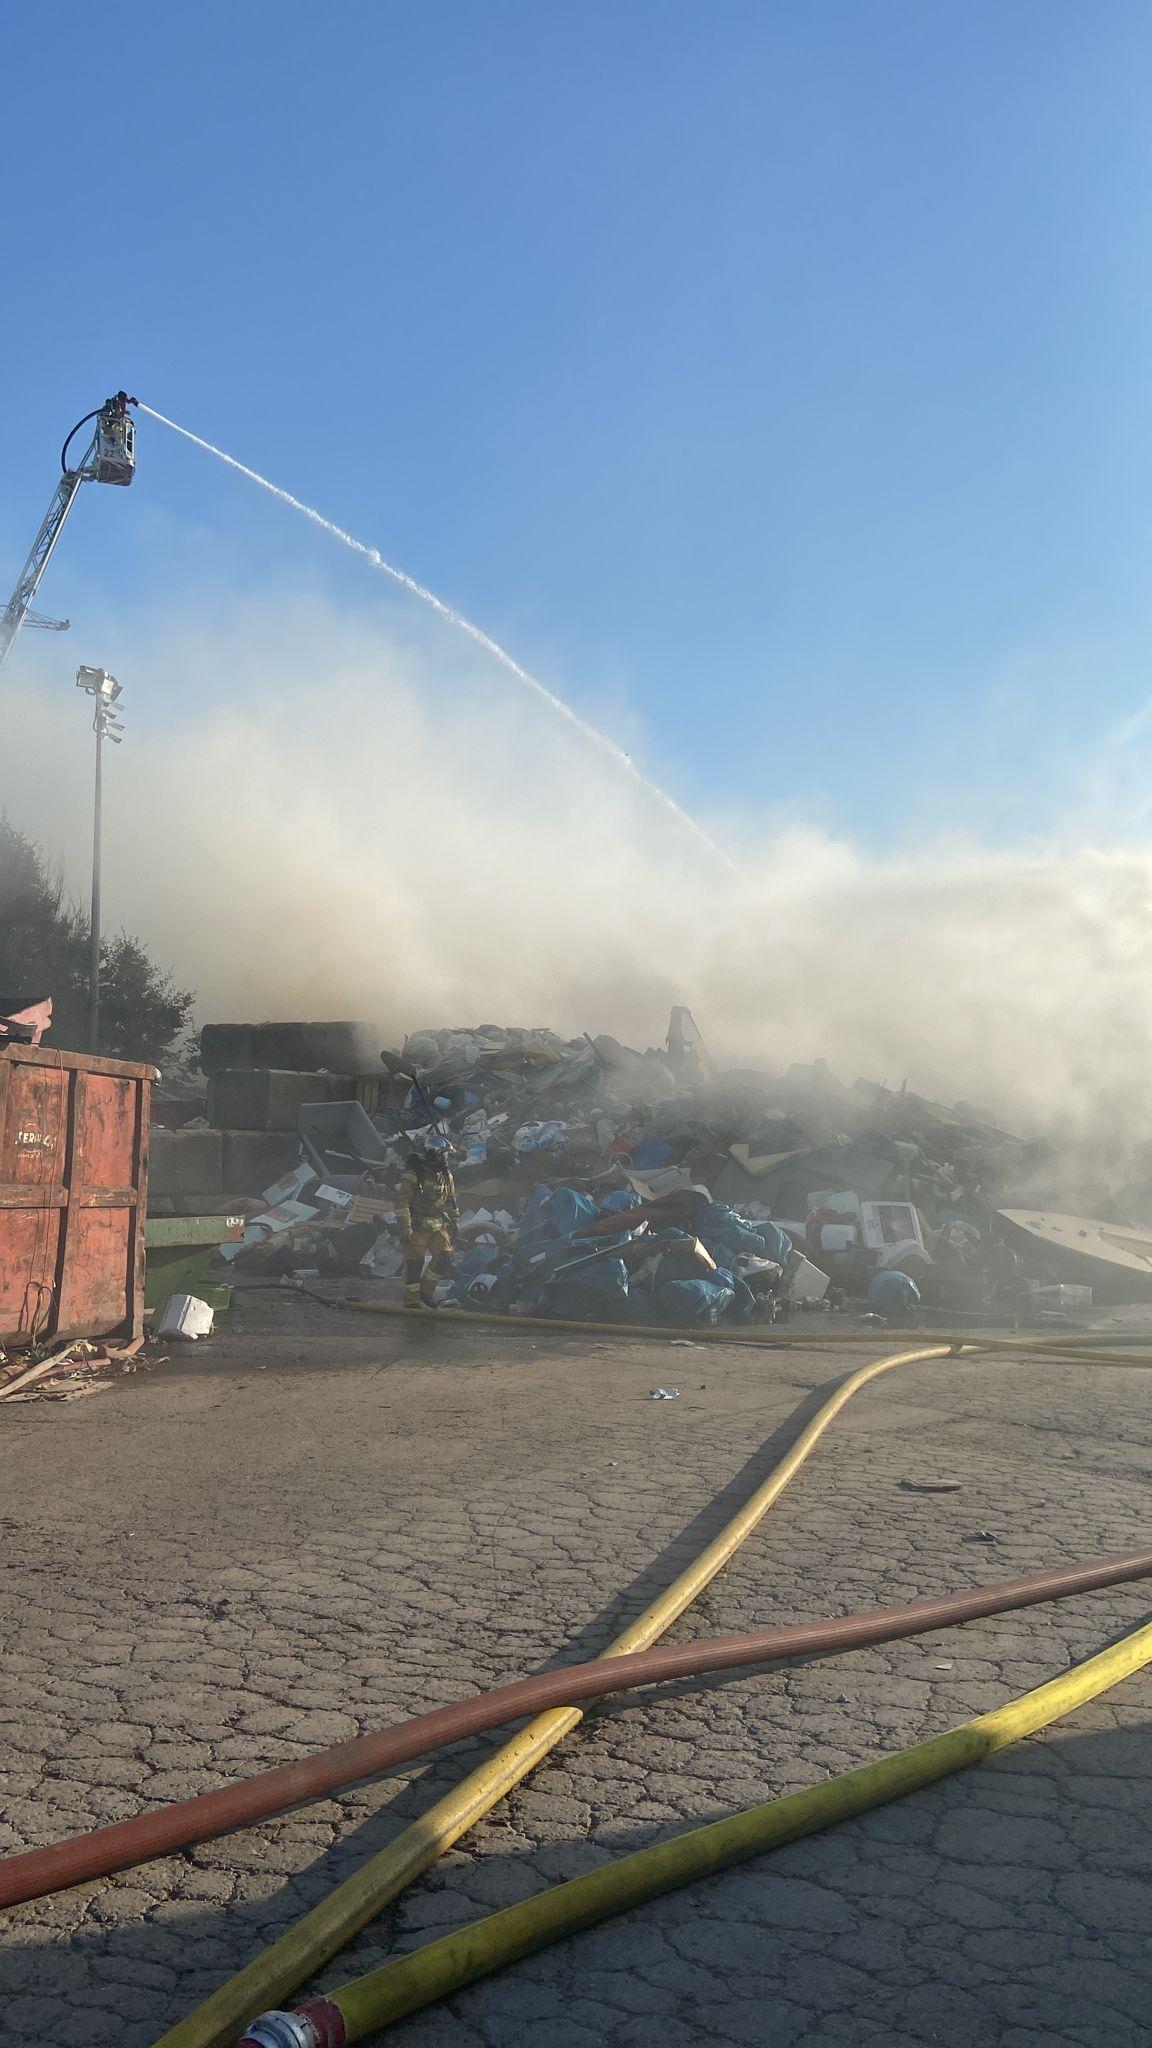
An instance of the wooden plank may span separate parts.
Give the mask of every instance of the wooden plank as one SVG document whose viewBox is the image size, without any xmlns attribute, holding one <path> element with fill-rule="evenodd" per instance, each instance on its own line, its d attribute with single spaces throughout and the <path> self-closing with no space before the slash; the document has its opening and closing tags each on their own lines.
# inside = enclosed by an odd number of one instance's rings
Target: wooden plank
<svg viewBox="0 0 1152 2048">
<path fill-rule="evenodd" d="M 57 1185 L 8 1184 L 0 1187 L 0 1209 L 26 1209 L 63 1208 L 68 1206 L 69 1192 L 65 1186 Z"/>
<path fill-rule="evenodd" d="M 47 1377 L 67 1363 L 67 1351 L 45 1359 L 27 1368 L 6 1382 L 0 1390 L 0 1401 L 9 1399 L 19 1390 L 42 1378 Z"/>
</svg>

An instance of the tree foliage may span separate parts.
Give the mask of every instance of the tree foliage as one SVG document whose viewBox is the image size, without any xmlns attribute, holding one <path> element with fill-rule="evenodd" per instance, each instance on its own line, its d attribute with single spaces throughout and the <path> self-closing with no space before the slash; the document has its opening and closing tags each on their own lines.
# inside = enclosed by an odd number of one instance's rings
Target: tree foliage
<svg viewBox="0 0 1152 2048">
<path fill-rule="evenodd" d="M 90 919 L 65 893 L 62 877 L 33 842 L 0 814 L 0 994 L 54 998 L 53 1026 L 46 1042 L 65 1049 L 86 1050 Z M 162 1062 L 190 1025 L 193 993 L 176 987 L 170 975 L 155 965 L 139 940 L 122 931 L 101 943 L 101 1053 L 109 1057 Z"/>
</svg>

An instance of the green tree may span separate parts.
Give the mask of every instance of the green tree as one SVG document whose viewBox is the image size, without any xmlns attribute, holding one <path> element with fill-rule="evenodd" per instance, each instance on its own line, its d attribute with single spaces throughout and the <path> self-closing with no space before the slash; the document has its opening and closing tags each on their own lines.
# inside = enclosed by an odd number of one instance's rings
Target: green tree
<svg viewBox="0 0 1152 2048">
<path fill-rule="evenodd" d="M 62 877 L 30 839 L 0 814 L 0 993 L 7 996 L 52 997 L 55 1005 L 48 1043 L 67 1049 L 86 1050 L 89 918 L 65 893 Z M 101 1053 L 110 1057 L 158 1062 L 171 1061 L 175 1044 L 188 1030 L 194 997 L 152 962 L 140 941 L 122 932 L 101 944 Z"/>
</svg>

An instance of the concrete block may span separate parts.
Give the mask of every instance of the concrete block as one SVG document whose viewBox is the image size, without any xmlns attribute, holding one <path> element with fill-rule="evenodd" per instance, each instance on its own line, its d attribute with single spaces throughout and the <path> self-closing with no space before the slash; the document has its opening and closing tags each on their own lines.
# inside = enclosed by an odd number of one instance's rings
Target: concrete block
<svg viewBox="0 0 1152 2048">
<path fill-rule="evenodd" d="M 219 1129 L 296 1132 L 299 1109 L 305 1103 L 354 1099 L 355 1085 L 350 1077 L 306 1072 L 274 1071 L 266 1068 L 252 1071 L 227 1071 L 211 1076 L 209 1091 L 209 1118 Z"/>
<path fill-rule="evenodd" d="M 303 1022 L 271 1021 L 252 1026 L 253 1067 L 296 1072 L 307 1070 L 311 1065 L 306 1050 L 307 1024 Z"/>
<path fill-rule="evenodd" d="M 151 1100 L 150 1117 L 153 1127 L 160 1125 L 172 1129 L 177 1129 L 192 1121 L 205 1120 L 207 1115 L 206 1092 L 196 1097 L 165 1097 L 154 1088 Z"/>
<path fill-rule="evenodd" d="M 380 1033 L 373 1023 L 355 1020 L 307 1022 L 271 1021 L 257 1024 L 222 1023 L 205 1025 L 200 1033 L 200 1063 L 205 1074 L 266 1069 L 293 1072 L 325 1070 L 335 1073 L 376 1074 L 379 1070 Z"/>
<path fill-rule="evenodd" d="M 368 1022 L 354 1021 L 309 1022 L 304 1028 L 304 1067 L 315 1069 L 324 1068 L 332 1073 L 379 1076 L 382 1072 L 380 1058 L 381 1038 L 377 1028 Z"/>
<path fill-rule="evenodd" d="M 252 1044 L 253 1028 L 250 1024 L 206 1024 L 200 1032 L 200 1065 L 205 1074 L 210 1076 L 226 1069 L 250 1069 L 257 1064 Z"/>
<path fill-rule="evenodd" d="M 149 1194 L 157 1197 L 180 1196 L 187 1194 L 223 1195 L 223 1137 L 219 1131 L 168 1130 L 161 1127 L 152 1127 L 149 1138 Z"/>
<path fill-rule="evenodd" d="M 299 1142 L 295 1132 L 224 1129 L 223 1134 L 223 1178 L 225 1188 L 231 1193 L 247 1195 L 257 1194 L 278 1180 L 296 1165 L 299 1158 Z"/>
</svg>

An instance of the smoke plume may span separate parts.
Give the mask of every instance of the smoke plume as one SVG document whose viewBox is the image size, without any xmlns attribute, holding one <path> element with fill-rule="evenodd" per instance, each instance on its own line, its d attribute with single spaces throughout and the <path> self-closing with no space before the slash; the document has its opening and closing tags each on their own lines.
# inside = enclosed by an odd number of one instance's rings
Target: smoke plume
<svg viewBox="0 0 1152 2048">
<path fill-rule="evenodd" d="M 814 830 L 734 834 L 721 812 L 701 821 L 735 858 L 734 873 L 631 779 L 485 661 L 433 626 L 389 632 L 304 598 L 233 610 L 216 626 L 173 618 L 136 637 L 123 664 L 128 735 L 106 764 L 105 924 L 134 930 L 181 982 L 196 987 L 201 1018 L 362 1016 L 378 1025 L 383 1044 L 425 1024 L 509 1022 L 659 1041 L 671 1001 L 690 1004 L 710 1045 L 725 1061 L 776 1068 L 822 1056 L 847 1081 L 863 1075 L 987 1105 L 1007 1120 L 1080 1128 L 1119 1148 L 1152 1135 L 1144 1105 L 1152 990 L 1152 859 L 1144 851 L 1087 844 L 999 852 L 942 840 L 903 858 L 878 859 Z M 12 703 L 0 798 L 14 821 L 63 859 L 70 886 L 83 896 L 88 864 L 90 745 L 80 703 L 32 651 Z"/>
</svg>

